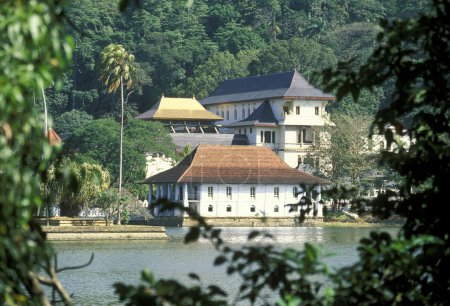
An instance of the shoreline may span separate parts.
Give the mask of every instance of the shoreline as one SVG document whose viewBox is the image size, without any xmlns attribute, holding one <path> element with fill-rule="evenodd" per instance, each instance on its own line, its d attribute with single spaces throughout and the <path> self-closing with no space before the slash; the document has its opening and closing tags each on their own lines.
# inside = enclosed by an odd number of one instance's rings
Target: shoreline
<svg viewBox="0 0 450 306">
<path fill-rule="evenodd" d="M 301 224 L 297 218 L 289 217 L 268 217 L 264 218 L 258 217 L 205 217 L 204 219 L 207 224 L 216 227 L 288 227 L 311 226 L 359 227 L 384 226 L 395 226 L 399 227 L 404 224 L 404 220 L 397 218 L 392 218 L 388 220 L 382 220 L 371 218 L 362 218 L 358 220 L 353 220 L 349 219 L 345 220 L 340 220 L 329 218 L 307 218 Z M 136 222 L 132 224 L 149 225 L 155 225 L 169 227 L 190 227 L 198 225 L 196 221 L 188 217 L 157 217 L 144 222 Z"/>
<path fill-rule="evenodd" d="M 56 223 L 49 226 L 42 226 L 42 229 L 47 236 L 47 240 L 52 241 L 84 241 L 107 240 L 170 240 L 165 228 L 182 227 L 191 227 L 196 225 L 195 221 L 188 218 L 184 218 L 162 217 L 164 218 L 152 219 L 146 222 L 139 222 L 139 225 L 134 224 L 126 225 L 111 225 L 107 226 L 98 222 L 91 223 L 81 222 L 77 219 L 62 224 Z M 215 227 L 252 227 L 256 228 L 273 227 L 341 227 L 400 227 L 404 224 L 401 219 L 385 220 L 382 222 L 374 222 L 379 220 L 370 219 L 370 222 L 362 219 L 357 221 L 351 220 L 346 221 L 340 220 L 324 220 L 323 218 L 311 219 L 307 219 L 301 224 L 294 218 L 253 218 L 205 218 L 208 225 Z M 157 225 L 153 224 L 157 221 Z"/>
</svg>

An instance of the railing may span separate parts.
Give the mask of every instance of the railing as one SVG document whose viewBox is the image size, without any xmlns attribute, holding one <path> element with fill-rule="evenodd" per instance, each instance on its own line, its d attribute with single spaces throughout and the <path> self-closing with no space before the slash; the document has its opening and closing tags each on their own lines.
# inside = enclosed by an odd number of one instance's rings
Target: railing
<svg viewBox="0 0 450 306">
<path fill-rule="evenodd" d="M 188 194 L 188 200 L 191 201 L 198 201 L 199 199 L 199 195 L 195 193 L 192 193 Z"/>
</svg>

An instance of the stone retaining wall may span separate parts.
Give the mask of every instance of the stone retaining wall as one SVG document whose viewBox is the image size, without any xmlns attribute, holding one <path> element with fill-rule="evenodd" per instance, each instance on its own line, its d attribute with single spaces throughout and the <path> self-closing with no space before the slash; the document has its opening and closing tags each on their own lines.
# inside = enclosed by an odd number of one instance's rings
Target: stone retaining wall
<svg viewBox="0 0 450 306">
<path fill-rule="evenodd" d="M 47 235 L 47 240 L 53 240 L 66 241 L 73 240 L 167 240 L 168 238 L 165 228 L 161 226 L 122 226 L 114 225 L 112 226 L 43 226 L 42 229 Z"/>
<path fill-rule="evenodd" d="M 103 219 L 95 218 L 79 218 L 59 217 L 54 217 L 49 219 L 49 225 L 52 226 L 105 226 L 107 222 Z M 34 218 L 35 221 L 42 226 L 46 226 L 47 224 L 47 219 L 45 218 Z"/>
</svg>

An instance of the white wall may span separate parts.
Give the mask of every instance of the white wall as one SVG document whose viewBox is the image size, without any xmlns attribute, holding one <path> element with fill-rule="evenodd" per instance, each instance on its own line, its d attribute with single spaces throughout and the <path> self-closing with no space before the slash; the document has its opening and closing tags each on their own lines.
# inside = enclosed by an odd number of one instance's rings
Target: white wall
<svg viewBox="0 0 450 306">
<path fill-rule="evenodd" d="M 262 101 L 253 101 L 251 102 L 233 102 L 217 104 L 206 106 L 205 107 L 208 111 L 212 112 L 219 115 L 219 116 L 223 116 L 224 120 L 216 122 L 217 124 L 226 125 L 242 120 L 248 117 L 250 109 L 250 115 L 257 108 L 261 105 Z M 234 113 L 235 115 L 234 109 L 237 113 L 237 119 L 235 119 Z M 229 118 L 227 120 L 227 110 L 229 114 Z"/>
<path fill-rule="evenodd" d="M 298 212 L 289 212 L 289 207 L 285 206 L 287 204 L 293 204 L 299 202 L 300 196 L 296 199 L 293 195 L 293 187 L 296 185 L 276 185 L 262 184 L 258 185 L 246 184 L 232 184 L 228 185 L 218 184 L 202 184 L 200 189 L 201 195 L 201 201 L 199 207 L 199 212 L 201 216 L 228 217 L 253 217 L 257 216 L 261 217 L 292 216 L 298 215 Z M 232 199 L 226 197 L 226 186 L 232 187 Z M 213 186 L 213 198 L 208 198 L 208 187 Z M 255 186 L 255 198 L 250 198 L 250 188 Z M 274 187 L 279 187 L 279 198 L 274 198 Z M 213 212 L 207 210 L 211 204 L 213 208 Z M 231 212 L 227 212 L 227 206 L 231 205 Z M 251 212 L 251 205 L 255 206 L 255 211 Z M 279 209 L 278 213 L 274 211 L 276 205 Z"/>
</svg>

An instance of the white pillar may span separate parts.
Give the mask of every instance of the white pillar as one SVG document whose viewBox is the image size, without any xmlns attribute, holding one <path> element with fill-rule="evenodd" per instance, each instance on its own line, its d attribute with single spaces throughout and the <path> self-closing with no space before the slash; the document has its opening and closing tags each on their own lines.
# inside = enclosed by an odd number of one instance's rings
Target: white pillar
<svg viewBox="0 0 450 306">
<path fill-rule="evenodd" d="M 317 213 L 317 217 L 322 218 L 323 216 L 323 204 L 321 202 L 321 187 L 319 184 L 317 187 L 318 196 L 317 197 L 317 207 L 318 211 Z"/>
<path fill-rule="evenodd" d="M 171 193 L 172 189 L 171 191 L 172 187 L 172 184 L 168 183 L 170 184 L 167 184 L 167 198 L 170 202 L 172 200 L 171 196 L 173 195 Z"/>
<path fill-rule="evenodd" d="M 161 190 L 160 185 L 162 184 L 158 183 L 156 185 L 156 191 L 155 200 L 158 201 L 156 200 L 160 199 L 161 195 Z M 159 215 L 159 207 L 160 206 L 156 205 L 154 207 L 154 215 L 157 216 Z"/>
<path fill-rule="evenodd" d="M 189 208 L 188 193 L 188 185 L 189 184 L 185 183 L 183 185 L 183 205 L 185 208 Z"/>
<path fill-rule="evenodd" d="M 175 199 L 173 200 L 178 201 L 180 200 L 180 193 L 179 184 L 175 184 Z"/>
<path fill-rule="evenodd" d="M 153 186 L 150 182 L 149 186 L 148 201 L 149 205 L 150 205 L 152 201 L 152 196 Z"/>
<path fill-rule="evenodd" d="M 317 193 L 318 193 L 317 197 L 317 201 L 320 201 L 321 199 L 321 187 L 319 184 L 316 188 Z"/>
</svg>

